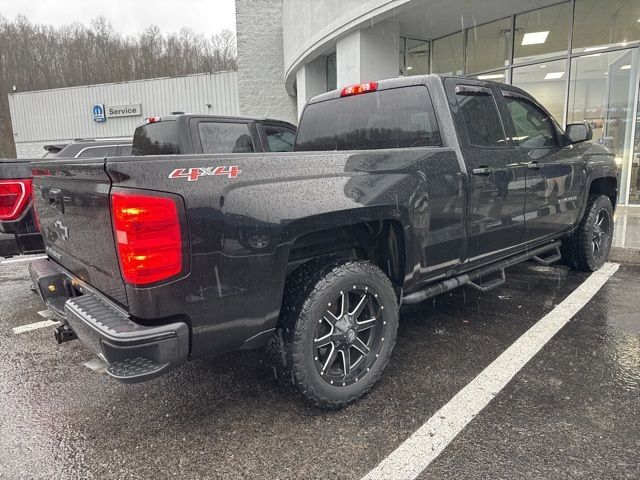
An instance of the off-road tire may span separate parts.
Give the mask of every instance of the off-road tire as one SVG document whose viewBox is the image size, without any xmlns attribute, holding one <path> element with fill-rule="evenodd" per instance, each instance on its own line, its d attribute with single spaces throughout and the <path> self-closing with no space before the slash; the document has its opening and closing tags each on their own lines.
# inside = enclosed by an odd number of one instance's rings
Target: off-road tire
<svg viewBox="0 0 640 480">
<path fill-rule="evenodd" d="M 589 195 L 585 212 L 579 226 L 572 235 L 563 240 L 561 251 L 563 259 L 567 265 L 576 270 L 588 272 L 593 272 L 597 270 L 607 261 L 611 247 L 613 232 L 613 209 L 610 199 L 604 195 Z M 595 247 L 594 240 L 600 231 L 599 249 Z"/>
<path fill-rule="evenodd" d="M 307 262 L 290 275 L 286 282 L 282 308 L 277 328 L 268 348 L 278 380 L 298 392 L 306 402 L 323 409 L 337 409 L 343 407 L 367 394 L 380 378 L 390 358 L 396 338 L 399 314 L 396 294 L 388 277 L 376 266 L 369 262 L 333 257 L 322 257 Z M 326 316 L 327 306 L 340 293 L 355 286 L 376 293 L 376 304 L 384 308 L 380 312 L 380 322 L 384 321 L 382 342 L 378 342 L 379 350 L 375 359 L 367 357 L 373 363 L 362 377 L 345 386 L 330 383 L 317 366 L 317 352 L 314 339 L 319 320 Z"/>
</svg>

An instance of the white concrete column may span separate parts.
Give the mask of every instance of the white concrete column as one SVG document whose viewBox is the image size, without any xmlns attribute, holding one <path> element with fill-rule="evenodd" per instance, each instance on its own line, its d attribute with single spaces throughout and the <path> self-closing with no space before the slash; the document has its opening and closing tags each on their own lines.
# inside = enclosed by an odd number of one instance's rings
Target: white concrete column
<svg viewBox="0 0 640 480">
<path fill-rule="evenodd" d="M 238 60 L 238 82 L 240 109 L 242 115 L 280 119 L 296 123 L 296 113 L 295 98 L 286 91 L 283 79 L 284 65 L 282 7 L 282 0 L 236 0 L 236 21 Z"/>
<path fill-rule="evenodd" d="M 311 98 L 322 93 L 326 92 L 326 58 L 321 56 L 304 65 L 296 72 L 297 105 L 298 115 L 299 119 L 307 101 Z"/>
<path fill-rule="evenodd" d="M 368 81 L 374 81 L 389 78 L 399 77 L 399 25 L 397 21 L 389 20 L 377 24 L 369 28 L 362 28 L 345 36 L 338 41 L 336 46 L 337 68 L 337 84 L 338 88 Z"/>
</svg>

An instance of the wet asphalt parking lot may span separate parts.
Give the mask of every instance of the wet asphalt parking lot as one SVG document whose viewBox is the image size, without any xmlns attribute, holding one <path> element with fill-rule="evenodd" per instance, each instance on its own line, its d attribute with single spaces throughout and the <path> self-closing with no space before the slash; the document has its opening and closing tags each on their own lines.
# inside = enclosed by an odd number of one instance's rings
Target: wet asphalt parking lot
<svg viewBox="0 0 640 480">
<path fill-rule="evenodd" d="M 0 264 L 0 479 L 249 478 L 360 479 L 386 459 L 514 343 L 591 277 L 560 266 L 545 267 L 530 261 L 507 270 L 507 285 L 484 294 L 465 287 L 402 312 L 397 345 L 382 381 L 368 397 L 338 412 L 322 412 L 306 406 L 276 383 L 262 351 L 241 352 L 191 363 L 154 381 L 127 387 L 82 365 L 95 357 L 78 341 L 57 345 L 50 326 L 15 334 L 13 329 L 45 320 L 38 312 L 44 308 L 39 298 L 30 291 L 26 263 Z M 493 400 L 471 418 L 419 474 L 417 478 L 445 479 L 542 478 L 636 479 L 640 477 L 640 254 L 620 254 L 612 259 L 622 265 L 575 315 L 499 390 L 491 393 Z M 439 439 L 440 431 L 428 432 Z"/>
</svg>

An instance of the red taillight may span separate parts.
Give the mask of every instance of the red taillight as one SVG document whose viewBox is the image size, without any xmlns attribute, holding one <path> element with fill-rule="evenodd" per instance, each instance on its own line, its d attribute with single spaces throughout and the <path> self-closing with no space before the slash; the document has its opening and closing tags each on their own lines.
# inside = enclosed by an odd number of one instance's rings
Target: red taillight
<svg viewBox="0 0 640 480">
<path fill-rule="evenodd" d="M 139 285 L 149 284 L 168 279 L 180 273 L 183 268 L 183 252 L 181 229 L 177 204 L 172 198 L 118 192 L 111 195 L 112 215 L 119 260 L 122 274 L 125 281 L 130 284 Z"/>
<path fill-rule="evenodd" d="M 32 181 L 29 179 L 22 179 L 20 180 L 0 180 L 0 220 L 5 221 L 10 221 L 17 220 L 23 213 L 31 198 L 32 186 Z"/>
<path fill-rule="evenodd" d="M 350 86 L 342 89 L 341 93 L 341 97 L 351 96 L 376 91 L 378 86 L 378 82 L 371 82 Z"/>
</svg>

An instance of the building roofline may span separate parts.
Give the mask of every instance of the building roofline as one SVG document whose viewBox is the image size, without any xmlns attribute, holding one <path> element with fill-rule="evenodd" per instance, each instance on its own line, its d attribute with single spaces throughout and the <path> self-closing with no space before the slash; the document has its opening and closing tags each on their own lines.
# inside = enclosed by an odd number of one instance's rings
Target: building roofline
<svg viewBox="0 0 640 480">
<path fill-rule="evenodd" d="M 175 79 L 192 77 L 218 75 L 238 72 L 234 70 L 224 70 L 226 71 L 208 72 L 204 72 L 193 74 L 172 76 L 158 77 L 143 79 L 132 80 L 117 82 L 111 82 L 95 84 L 60 87 L 51 89 L 35 90 L 20 92 L 12 92 L 7 95 L 10 97 L 15 97 L 23 95 L 45 93 L 49 92 L 98 87 L 117 85 L 122 85 L 134 83 L 140 83 L 163 80 Z"/>
<path fill-rule="evenodd" d="M 289 65 L 285 65 L 284 77 L 286 90 L 290 95 L 294 95 L 293 85 L 296 79 L 296 72 L 300 67 L 327 50 L 328 44 L 335 42 L 343 36 L 356 30 L 362 25 L 368 22 L 378 23 L 390 16 L 391 12 L 414 0 L 374 0 L 364 4 L 362 8 L 357 9 L 333 22 L 310 39 L 298 49 Z M 378 5 L 371 6 L 372 2 Z"/>
</svg>

